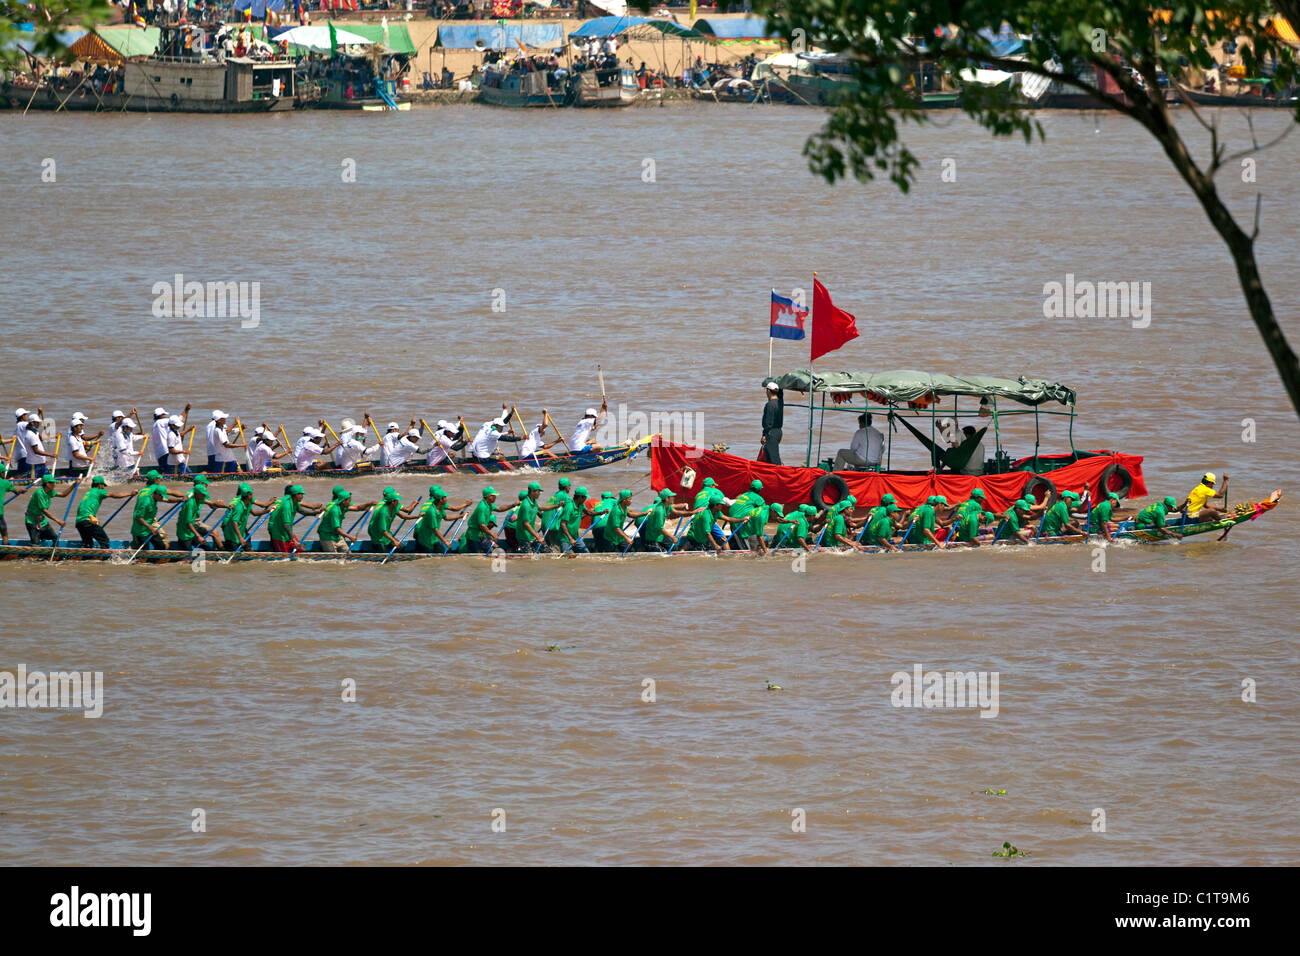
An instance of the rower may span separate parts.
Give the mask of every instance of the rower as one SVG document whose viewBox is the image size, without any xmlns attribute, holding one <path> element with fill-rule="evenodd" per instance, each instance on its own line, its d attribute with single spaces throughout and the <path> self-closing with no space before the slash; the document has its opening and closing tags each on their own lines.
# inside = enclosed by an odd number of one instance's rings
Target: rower
<svg viewBox="0 0 1300 956">
<path fill-rule="evenodd" d="M 194 431 L 195 426 L 191 425 L 187 426 L 185 417 L 172 415 L 167 419 L 167 462 L 170 474 L 181 474 L 188 473 L 187 458 L 184 447 L 184 436 Z M 185 414 L 187 415 L 190 406 L 187 404 Z"/>
<path fill-rule="evenodd" d="M 357 539 L 342 528 L 343 519 L 351 503 L 351 492 L 340 486 L 334 489 L 332 499 L 325 508 L 318 524 L 318 550 L 327 553 L 346 553 Z M 341 539 L 346 539 L 346 546 Z"/>
<path fill-rule="evenodd" d="M 779 520 L 772 544 L 773 551 L 781 547 L 800 548 L 806 551 L 811 551 L 812 547 L 809 541 L 809 533 L 806 513 L 802 504 L 786 515 L 779 505 L 773 504 L 772 513 L 777 515 Z"/>
<path fill-rule="evenodd" d="M 703 482 L 701 491 L 696 495 L 692 508 L 697 509 L 707 507 L 716 489 L 716 481 L 711 477 L 706 477 Z"/>
<path fill-rule="evenodd" d="M 143 435 L 134 417 L 136 413 L 133 408 L 131 417 L 124 416 L 120 410 L 113 412 L 113 421 L 110 431 L 110 441 L 114 467 L 119 470 L 130 471 L 134 470 L 139 459 L 141 450 L 136 447 L 136 440 Z"/>
<path fill-rule="evenodd" d="M 231 441 L 227 429 L 228 412 L 215 408 L 211 414 L 212 420 L 206 427 L 207 471 L 213 473 L 237 472 L 238 467 L 235 457 L 234 449 L 247 447 L 247 443 L 243 441 L 235 442 Z"/>
<path fill-rule="evenodd" d="M 682 547 L 686 550 L 711 550 L 720 554 L 724 549 L 714 531 L 715 525 L 739 523 L 721 512 L 725 503 L 722 494 L 716 491 L 707 500 L 707 504 L 694 512 L 691 522 L 686 533 L 686 541 Z"/>
<path fill-rule="evenodd" d="M 289 454 L 289 450 L 275 451 L 278 440 L 271 429 L 264 423 L 255 430 L 254 438 L 249 449 L 249 471 L 253 473 L 265 472 L 272 463 L 277 462 Z"/>
<path fill-rule="evenodd" d="M 673 546 L 677 541 L 675 536 L 665 530 L 665 523 L 668 517 L 675 513 L 675 493 L 667 487 L 659 491 L 655 501 L 648 510 L 638 533 L 640 549 L 647 552 L 663 552 L 665 539 Z"/>
<path fill-rule="evenodd" d="M 584 486 L 578 486 L 574 491 L 571 499 L 567 498 L 560 507 L 559 513 L 545 539 L 551 547 L 566 547 L 571 552 L 587 553 L 588 549 L 582 535 L 581 522 L 583 517 L 589 513 L 587 508 L 588 492 Z"/>
<path fill-rule="evenodd" d="M 273 511 L 268 521 L 268 531 L 271 542 L 271 550 L 278 553 L 295 554 L 306 550 L 292 531 L 295 515 L 317 515 L 323 510 L 322 506 L 303 502 L 305 491 L 301 485 L 294 484 L 287 487 L 283 496 L 275 502 Z"/>
<path fill-rule="evenodd" d="M 274 503 L 263 505 L 256 501 L 252 486 L 247 482 L 240 482 L 234 499 L 227 508 L 221 523 L 221 528 L 226 548 L 231 550 L 248 546 L 248 524 L 250 516 L 259 517 L 266 514 Z"/>
<path fill-rule="evenodd" d="M 480 465 L 490 464 L 497 458 L 503 457 L 498 451 L 498 443 L 503 441 L 517 443 L 523 441 L 519 436 L 502 434 L 502 430 L 507 426 L 507 410 L 503 405 L 503 413 L 502 417 L 491 420 L 482 425 L 469 447 L 470 457 Z"/>
<path fill-rule="evenodd" d="M 366 550 L 386 553 L 400 546 L 400 542 L 390 531 L 394 519 L 400 514 L 404 517 L 410 517 L 401 508 L 401 496 L 392 486 L 384 487 L 381 500 L 371 511 L 371 517 L 366 529 L 369 539 Z"/>
<path fill-rule="evenodd" d="M 1134 522 L 1135 529 L 1144 530 L 1157 530 L 1161 532 L 1161 536 L 1181 539 L 1182 535 L 1173 531 L 1167 527 L 1166 517 L 1169 512 L 1176 510 L 1176 500 L 1171 496 L 1167 496 L 1140 510 Z"/>
<path fill-rule="evenodd" d="M 995 521 L 994 513 L 984 511 L 979 508 L 967 508 L 958 512 L 954 532 L 957 542 L 972 547 L 979 547 L 979 542 L 981 524 Z"/>
<path fill-rule="evenodd" d="M 380 454 L 380 467 L 394 468 L 403 464 L 418 451 L 420 433 L 413 418 L 407 431 L 404 435 L 396 422 L 390 422 L 381 441 Z"/>
<path fill-rule="evenodd" d="M 591 436 L 593 432 L 602 421 L 607 410 L 607 402 L 603 400 L 599 412 L 594 408 L 586 409 L 583 416 L 571 431 L 568 446 L 571 452 L 576 453 L 598 450 L 598 446 L 592 445 Z"/>
<path fill-rule="evenodd" d="M 761 444 L 765 459 L 770 464 L 781 465 L 780 447 L 783 431 L 783 414 L 784 406 L 783 391 L 775 381 L 769 381 L 764 385 L 767 397 L 762 416 L 762 433 Z"/>
<path fill-rule="evenodd" d="M 603 535 L 603 526 L 608 517 L 608 513 L 616 501 L 614 493 L 606 491 L 601 493 L 600 500 L 591 508 L 592 518 L 588 531 L 592 535 L 593 549 L 600 550 L 599 545 Z"/>
<path fill-rule="evenodd" d="M 1112 522 L 1115 510 L 1120 506 L 1120 497 L 1114 492 L 1109 492 L 1104 500 L 1092 509 L 1090 516 L 1090 533 L 1099 534 L 1107 541 L 1113 540 L 1113 531 Z"/>
<path fill-rule="evenodd" d="M 910 530 L 905 538 L 903 543 L 920 544 L 932 543 L 942 548 L 946 544 L 935 536 L 936 516 L 935 505 L 947 505 L 945 496 L 931 495 L 926 502 L 913 510 Z"/>
<path fill-rule="evenodd" d="M 851 534 L 851 529 L 857 522 L 853 519 L 852 514 L 856 507 L 856 496 L 850 495 L 828 508 L 826 519 L 827 523 L 826 533 L 830 536 L 832 542 L 857 551 L 866 550 Z M 849 517 L 845 518 L 845 512 L 849 512 Z"/>
<path fill-rule="evenodd" d="M 75 526 L 80 535 L 82 547 L 107 549 L 112 546 L 106 532 L 99 524 L 97 514 L 104 498 L 122 499 L 128 498 L 137 493 L 130 489 L 119 492 L 108 492 L 106 486 L 106 481 L 103 475 L 96 475 L 92 478 L 90 490 L 86 492 L 78 506 L 75 519 Z"/>
<path fill-rule="evenodd" d="M 69 483 L 62 492 L 55 492 L 56 479 L 53 474 L 44 474 L 33 490 L 26 509 L 25 518 L 26 529 L 32 546 L 40 546 L 43 541 L 55 542 L 58 536 L 50 529 L 49 522 L 54 520 L 62 530 L 65 523 L 49 510 L 53 499 L 64 497 L 71 493 L 76 485 Z"/>
<path fill-rule="evenodd" d="M 1069 490 L 1061 492 L 1060 497 L 1047 511 L 1041 520 L 1039 533 L 1039 537 L 1056 537 L 1068 534 L 1075 535 L 1083 534 L 1082 529 L 1071 520 L 1070 508 L 1078 506 L 1080 499 L 1078 494 Z"/>
<path fill-rule="evenodd" d="M 78 412 L 73 415 L 69 425 L 68 440 L 68 472 L 70 477 L 74 479 L 84 476 L 94 462 L 94 457 L 86 453 L 87 442 L 97 442 L 104 434 L 103 430 L 91 435 L 85 435 L 84 428 L 87 418 L 83 413 Z"/>
<path fill-rule="evenodd" d="M 364 439 L 368 432 L 370 421 L 368 414 L 361 425 L 357 425 L 350 419 L 343 419 L 339 442 L 333 449 L 333 461 L 337 468 L 346 471 L 353 471 L 362 462 L 381 447 L 380 443 L 367 446 Z"/>
<path fill-rule="evenodd" d="M 504 541 L 504 550 L 511 552 L 518 550 L 515 533 L 519 506 L 527 496 L 527 488 L 520 490 L 517 494 L 517 502 L 508 513 L 502 529 L 502 537 Z"/>
<path fill-rule="evenodd" d="M 209 534 L 213 534 L 213 547 L 220 549 L 222 545 L 219 535 L 214 534 L 214 529 L 210 528 L 199 519 L 200 512 L 208 500 L 208 489 L 205 482 L 196 482 L 181 506 L 177 520 L 177 545 L 186 550 L 191 551 L 205 547 L 204 541 Z"/>
<path fill-rule="evenodd" d="M 1224 480 L 1224 490 L 1215 491 L 1216 477 L 1212 472 L 1204 474 L 1199 484 L 1193 488 L 1184 501 L 1176 510 L 1182 511 L 1188 520 L 1204 522 L 1214 521 L 1224 517 L 1226 506 L 1226 487 L 1229 476 L 1225 471 Z M 1224 498 L 1225 508 L 1221 509 L 1208 503 L 1217 498 Z"/>
<path fill-rule="evenodd" d="M 22 478 L 28 477 L 31 465 L 27 453 L 27 423 L 31 414 L 24 408 L 20 407 L 15 410 L 15 425 L 10 452 L 10 461 L 15 477 Z M 38 409 L 38 415 L 43 413 Z"/>
<path fill-rule="evenodd" d="M 972 489 L 968 499 L 958 505 L 955 512 L 955 516 L 959 519 L 965 515 L 967 511 L 976 511 L 983 512 L 987 507 L 986 496 L 984 491 L 981 487 L 977 486 Z"/>
<path fill-rule="evenodd" d="M 526 551 L 534 550 L 541 540 L 540 530 L 535 526 L 539 511 L 538 503 L 543 489 L 539 481 L 531 481 L 526 488 L 525 496 L 520 500 L 515 512 L 515 550 Z"/>
<path fill-rule="evenodd" d="M 1007 541 L 1011 543 L 1027 544 L 1032 539 L 1032 532 L 1030 528 L 1024 526 L 1028 521 L 1033 510 L 1033 502 L 1026 498 L 1021 498 L 1014 502 L 1012 506 L 1003 514 L 1001 524 L 995 532 L 995 541 Z"/>
<path fill-rule="evenodd" d="M 0 543 L 7 546 L 9 542 L 7 524 L 4 518 L 4 508 L 7 498 L 11 493 L 16 497 L 25 493 L 33 486 L 27 485 L 20 487 L 0 473 Z"/>
<path fill-rule="evenodd" d="M 881 504 L 869 512 L 863 536 L 867 546 L 881 547 L 888 551 L 901 551 L 900 547 L 894 543 L 892 539 L 897 530 L 895 526 L 896 517 L 902 513 L 897 505 L 895 496 L 891 493 L 885 493 L 881 498 Z"/>
<path fill-rule="evenodd" d="M 622 489 L 609 507 L 600 531 L 594 537 L 597 551 L 610 552 L 620 552 L 632 543 L 632 538 L 625 532 L 624 527 L 629 518 L 643 517 L 645 512 L 631 512 L 632 492 L 628 489 Z"/>
<path fill-rule="evenodd" d="M 489 485 L 482 488 L 481 497 L 469 519 L 465 533 L 460 544 L 460 550 L 477 552 L 488 554 L 497 543 L 497 537 L 494 513 L 509 506 L 496 506 L 497 493 L 493 487 Z"/>
<path fill-rule="evenodd" d="M 428 499 L 423 506 L 414 530 L 415 550 L 424 553 L 435 553 L 435 548 L 440 544 L 445 552 L 450 552 L 455 549 L 456 543 L 448 540 L 439 529 L 449 516 L 458 517 L 474 502 L 468 499 L 460 506 L 449 508 L 447 504 L 448 494 L 437 484 L 430 486 Z"/>
<path fill-rule="evenodd" d="M 764 554 L 767 550 L 763 535 L 768 515 L 766 503 L 760 492 L 763 486 L 761 480 L 756 479 L 751 482 L 749 489 L 738 496 L 730 506 L 728 514 L 741 522 L 732 537 L 739 536 L 741 545 L 745 546 Z"/>
<path fill-rule="evenodd" d="M 321 428 L 308 426 L 303 429 L 302 435 L 295 444 L 293 452 L 296 470 L 300 472 L 310 471 L 316 469 L 318 457 L 333 450 L 338 445 L 331 445 Z M 323 419 L 317 423 L 323 428 L 325 424 Z"/>
<path fill-rule="evenodd" d="M 52 474 L 57 463 L 55 454 L 46 451 L 40 436 L 41 417 L 34 415 L 29 415 L 26 424 L 26 434 L 25 447 L 28 464 L 32 467 L 32 477 L 39 480 L 48 473 Z"/>
<path fill-rule="evenodd" d="M 525 460 L 532 458 L 536 458 L 539 454 L 547 458 L 557 457 L 548 450 L 559 440 L 546 444 L 544 437 L 546 429 L 546 410 L 543 408 L 543 420 L 531 430 L 521 443 L 518 454 L 518 459 Z"/>
<path fill-rule="evenodd" d="M 438 466 L 449 460 L 452 453 L 462 450 L 469 442 L 462 437 L 458 437 L 460 430 L 458 424 L 439 419 L 431 437 L 434 443 L 428 450 L 426 462 L 429 466 Z"/>
<path fill-rule="evenodd" d="M 137 494 L 133 509 L 131 532 L 132 546 L 137 549 L 167 550 L 170 545 L 167 536 L 162 530 L 157 521 L 158 504 L 169 495 L 168 489 L 163 484 L 150 484 Z"/>
</svg>

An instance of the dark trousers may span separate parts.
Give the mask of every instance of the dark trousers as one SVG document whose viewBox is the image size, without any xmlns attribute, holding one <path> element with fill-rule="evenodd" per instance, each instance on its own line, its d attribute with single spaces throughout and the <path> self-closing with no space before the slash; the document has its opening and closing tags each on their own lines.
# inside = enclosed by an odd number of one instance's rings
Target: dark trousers
<svg viewBox="0 0 1300 956">
<path fill-rule="evenodd" d="M 26 522 L 26 527 L 29 537 L 31 546 L 40 546 L 44 540 L 53 543 L 56 539 L 56 535 L 52 527 L 48 522 L 42 527 L 38 527 L 32 522 Z"/>
<path fill-rule="evenodd" d="M 75 526 L 81 537 L 82 547 L 107 549 L 111 547 L 110 540 L 104 530 L 96 523 L 89 521 L 78 521 Z"/>
<path fill-rule="evenodd" d="M 782 428 L 772 428 L 766 434 L 766 442 L 763 447 L 765 451 L 768 463 L 778 465 L 782 464 L 780 456 L 780 444 L 782 437 Z"/>
</svg>

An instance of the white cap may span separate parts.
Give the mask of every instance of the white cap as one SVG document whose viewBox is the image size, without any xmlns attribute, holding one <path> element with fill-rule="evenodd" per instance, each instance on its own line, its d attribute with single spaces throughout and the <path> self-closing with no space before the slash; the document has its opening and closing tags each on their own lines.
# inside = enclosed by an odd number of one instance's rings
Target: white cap
<svg viewBox="0 0 1300 956">
<path fill-rule="evenodd" d="M 27 424 L 30 425 L 40 424 L 42 420 L 38 415 L 32 414 L 29 418 Z"/>
<path fill-rule="evenodd" d="M 597 418 L 598 414 L 597 410 L 593 408 L 588 408 L 585 412 L 583 418 Z"/>
<path fill-rule="evenodd" d="M 355 430 L 356 424 L 354 420 L 350 418 L 344 418 L 341 423 L 343 432 Z"/>
<path fill-rule="evenodd" d="M 438 420 L 437 425 L 439 429 L 447 429 L 451 427 L 446 420 Z"/>
<path fill-rule="evenodd" d="M 29 413 L 25 408 L 20 407 L 15 410 L 15 415 L 16 419 L 20 419 Z"/>
<path fill-rule="evenodd" d="M 779 390 L 779 387 L 775 381 L 769 380 L 765 385 L 766 390 Z"/>
<path fill-rule="evenodd" d="M 155 419 L 167 416 L 166 410 L 162 407 L 158 407 L 154 409 L 153 415 Z"/>
<path fill-rule="evenodd" d="M 70 420 L 70 425 L 82 424 L 88 420 L 84 414 L 76 411 L 72 416 Z"/>
<path fill-rule="evenodd" d="M 129 418 L 125 418 L 122 425 L 128 428 L 133 428 L 137 427 L 137 423 Z"/>
<path fill-rule="evenodd" d="M 499 428 L 505 428 L 507 423 L 505 418 L 498 418 L 493 420 L 490 424 L 497 426 Z"/>
<path fill-rule="evenodd" d="M 412 428 L 407 431 L 407 436 L 417 439 L 420 437 L 420 432 L 417 428 Z"/>
<path fill-rule="evenodd" d="M 255 430 L 255 435 L 261 435 L 266 431 L 262 426 L 258 426 Z"/>
<path fill-rule="evenodd" d="M 395 422 L 389 422 L 386 428 L 387 431 L 398 430 L 400 426 Z"/>
<path fill-rule="evenodd" d="M 124 413 L 120 410 L 114 410 L 111 416 L 111 419 L 115 419 L 124 417 Z"/>
<path fill-rule="evenodd" d="M 219 409 L 214 409 L 211 414 L 212 420 L 218 420 L 227 417 L 227 413 Z"/>
</svg>

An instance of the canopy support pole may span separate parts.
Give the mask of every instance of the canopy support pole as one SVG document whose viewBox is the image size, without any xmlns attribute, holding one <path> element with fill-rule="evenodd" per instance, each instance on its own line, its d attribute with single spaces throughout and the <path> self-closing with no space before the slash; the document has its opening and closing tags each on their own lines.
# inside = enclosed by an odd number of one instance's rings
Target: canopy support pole
<svg viewBox="0 0 1300 956">
<path fill-rule="evenodd" d="M 1000 473 L 1001 452 L 999 423 L 997 405 L 997 396 L 993 395 L 993 423 L 995 431 L 995 459 L 998 463 L 999 473 Z"/>
<path fill-rule="evenodd" d="M 1039 410 L 1036 405 L 1034 410 L 1035 416 L 1035 444 L 1034 467 L 1036 473 L 1039 466 L 1039 445 L 1040 441 L 1039 420 Z"/>
</svg>

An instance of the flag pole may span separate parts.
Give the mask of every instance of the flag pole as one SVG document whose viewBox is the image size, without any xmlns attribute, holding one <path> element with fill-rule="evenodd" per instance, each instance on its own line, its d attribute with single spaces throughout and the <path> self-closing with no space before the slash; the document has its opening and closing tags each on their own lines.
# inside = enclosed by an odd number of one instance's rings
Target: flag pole
<svg viewBox="0 0 1300 956">
<path fill-rule="evenodd" d="M 769 354 L 768 377 L 770 381 L 772 375 L 773 355 L 773 340 L 770 331 L 769 333 Z"/>
<path fill-rule="evenodd" d="M 809 412 L 808 441 L 805 459 L 805 467 L 809 467 L 811 463 L 811 454 L 813 434 L 814 402 L 815 391 L 813 385 L 812 341 L 815 327 L 814 312 L 816 299 L 815 288 L 817 273 L 813 271 L 814 284 L 812 301 L 809 305 L 809 334 L 808 334 L 810 353 L 809 378 Z"/>
</svg>

